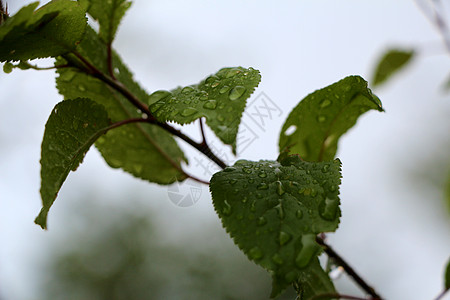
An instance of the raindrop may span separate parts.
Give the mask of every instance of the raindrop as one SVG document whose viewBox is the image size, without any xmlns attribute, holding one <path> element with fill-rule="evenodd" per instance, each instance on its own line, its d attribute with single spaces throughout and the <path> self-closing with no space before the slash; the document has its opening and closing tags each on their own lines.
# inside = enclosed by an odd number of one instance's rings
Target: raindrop
<svg viewBox="0 0 450 300">
<path fill-rule="evenodd" d="M 327 99 L 323 100 L 320 104 L 320 108 L 324 108 L 330 106 L 332 102 L 330 101 L 332 100 Z"/>
<path fill-rule="evenodd" d="M 332 280 L 336 280 L 340 278 L 344 272 L 344 268 L 341 266 L 339 266 L 333 269 L 329 272 L 329 275 Z"/>
<path fill-rule="evenodd" d="M 213 88 L 217 87 L 220 83 L 221 82 L 217 81 L 212 84 L 211 85 L 212 89 Z"/>
<path fill-rule="evenodd" d="M 223 94 L 227 92 L 230 88 L 229 86 L 223 86 L 219 91 L 220 94 Z"/>
<path fill-rule="evenodd" d="M 81 85 L 78 85 L 78 89 L 83 92 L 87 90 L 86 89 L 83 85 L 79 84 Z"/>
<path fill-rule="evenodd" d="M 65 72 L 60 75 L 58 79 L 59 79 L 66 82 L 71 81 L 75 75 L 75 72 L 67 71 L 69 72 Z"/>
<path fill-rule="evenodd" d="M 136 175 L 137 173 L 138 175 L 141 174 L 141 173 L 143 169 L 143 165 L 141 164 L 135 164 L 133 165 L 133 169 Z"/>
<path fill-rule="evenodd" d="M 247 174 L 251 174 L 252 172 L 253 171 L 249 168 L 246 167 L 242 168 L 242 171 Z"/>
<path fill-rule="evenodd" d="M 182 102 L 185 104 L 190 104 L 191 102 L 191 100 L 189 99 L 187 99 Z"/>
<path fill-rule="evenodd" d="M 181 112 L 181 114 L 184 118 L 185 117 L 191 116 L 196 113 L 199 112 L 194 108 L 189 107 L 185 109 Z"/>
<path fill-rule="evenodd" d="M 301 237 L 302 244 L 302 247 L 300 251 L 297 255 L 295 262 L 297 266 L 297 267 L 302 268 L 306 267 L 314 256 L 318 253 L 319 247 L 315 241 L 315 235 L 313 234 L 307 234 Z"/>
<path fill-rule="evenodd" d="M 266 224 L 267 222 L 266 218 L 263 217 L 259 217 L 257 223 L 258 226 L 261 226 Z"/>
<path fill-rule="evenodd" d="M 216 100 L 210 100 L 206 102 L 203 106 L 203 108 L 207 109 L 211 109 L 212 110 L 216 108 L 217 104 Z"/>
<path fill-rule="evenodd" d="M 318 194 L 318 191 L 315 189 L 311 189 L 311 196 L 314 197 Z"/>
<path fill-rule="evenodd" d="M 242 96 L 246 90 L 246 88 L 242 86 L 235 86 L 229 93 L 229 99 L 232 101 L 236 100 Z"/>
<path fill-rule="evenodd" d="M 327 173 L 329 171 L 330 165 L 326 164 L 328 165 L 324 165 L 322 169 L 323 174 L 324 173 Z"/>
<path fill-rule="evenodd" d="M 266 183 L 262 182 L 257 186 L 258 191 L 259 190 L 265 190 L 269 188 L 269 187 Z"/>
<path fill-rule="evenodd" d="M 279 242 L 281 246 L 286 244 L 291 240 L 292 236 L 290 234 L 283 231 L 282 230 L 279 234 Z"/>
<path fill-rule="evenodd" d="M 225 77 L 228 78 L 234 77 L 237 74 L 241 72 L 239 69 L 233 68 L 231 69 L 230 69 L 227 73 Z"/>
<path fill-rule="evenodd" d="M 267 177 L 267 173 L 263 171 L 260 171 L 258 174 L 259 177 L 262 178 L 266 178 Z"/>
<path fill-rule="evenodd" d="M 206 86 L 207 85 L 212 83 L 213 82 L 221 80 L 216 76 L 212 75 L 213 76 L 209 76 L 205 81 Z"/>
<path fill-rule="evenodd" d="M 237 181 L 237 179 L 231 179 L 228 181 L 230 185 L 231 183 L 232 185 L 236 183 Z"/>
<path fill-rule="evenodd" d="M 250 208 L 250 211 L 255 212 L 256 210 L 256 201 L 253 201 Z"/>
<path fill-rule="evenodd" d="M 249 178 L 248 181 L 250 183 L 254 183 L 255 179 L 254 181 L 254 178 Z"/>
<path fill-rule="evenodd" d="M 298 219 L 302 219 L 303 215 L 303 213 L 301 209 L 300 209 L 296 211 L 296 216 Z"/>
<path fill-rule="evenodd" d="M 339 204 L 340 203 L 336 200 L 338 199 L 332 199 L 326 198 L 321 204 L 319 210 L 320 208 L 320 215 L 323 219 L 331 221 L 335 218 Z"/>
<path fill-rule="evenodd" d="M 188 86 L 184 87 L 181 91 L 181 93 L 186 94 L 187 94 L 193 91 L 194 89 L 194 88 L 190 86 Z"/>
<path fill-rule="evenodd" d="M 151 103 L 151 104 L 156 102 L 167 97 L 172 94 L 168 91 L 163 90 L 159 90 L 153 93 L 149 96 L 149 103 Z"/>
<path fill-rule="evenodd" d="M 317 121 L 321 123 L 325 122 L 326 121 L 326 117 L 322 115 L 320 115 L 317 117 Z"/>
<path fill-rule="evenodd" d="M 229 113 L 233 111 L 233 107 L 229 106 L 226 111 Z"/>
<path fill-rule="evenodd" d="M 284 264 L 283 263 L 283 260 L 281 256 L 277 253 L 272 256 L 272 260 L 275 264 L 280 265 Z"/>
<path fill-rule="evenodd" d="M 224 200 L 224 205 L 222 209 L 222 213 L 226 216 L 227 216 L 231 215 L 232 209 L 230 205 L 227 201 L 228 200 Z"/>
<path fill-rule="evenodd" d="M 295 133 L 297 129 L 297 126 L 293 125 L 290 126 L 285 130 L 284 135 L 289 136 Z"/>
<path fill-rule="evenodd" d="M 276 184 L 276 191 L 279 196 L 282 196 L 285 192 L 285 191 L 281 182 L 279 181 L 277 181 Z"/>
<path fill-rule="evenodd" d="M 249 255 L 250 259 L 257 260 L 263 257 L 263 253 L 261 249 L 258 247 L 253 247 L 253 248 L 249 250 Z"/>
<path fill-rule="evenodd" d="M 249 198 L 245 197 L 241 199 L 242 203 L 245 203 L 249 200 L 247 199 Z"/>
<path fill-rule="evenodd" d="M 278 217 L 281 219 L 284 219 L 285 215 L 283 208 L 280 202 L 276 207 L 275 205 L 275 209 L 277 210 Z"/>
<path fill-rule="evenodd" d="M 225 119 L 222 115 L 218 115 L 217 118 L 217 119 L 219 122 L 223 122 Z"/>
</svg>

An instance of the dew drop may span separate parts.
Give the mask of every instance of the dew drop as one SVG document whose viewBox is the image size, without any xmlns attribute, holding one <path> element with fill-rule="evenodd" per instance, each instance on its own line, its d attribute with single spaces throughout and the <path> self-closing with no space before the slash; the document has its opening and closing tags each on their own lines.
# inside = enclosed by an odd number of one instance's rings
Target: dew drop
<svg viewBox="0 0 450 300">
<path fill-rule="evenodd" d="M 227 73 L 225 77 L 228 78 L 234 77 L 237 74 L 241 72 L 239 69 L 233 68 L 234 69 L 230 69 Z"/>
<path fill-rule="evenodd" d="M 218 117 L 217 115 L 217 120 L 220 122 L 222 122 L 226 119 L 221 115 L 219 115 Z"/>
<path fill-rule="evenodd" d="M 295 133 L 297 129 L 297 127 L 298 126 L 293 125 L 289 126 L 285 131 L 284 134 L 285 136 L 289 136 Z"/>
<path fill-rule="evenodd" d="M 219 91 L 220 94 L 223 94 L 227 92 L 230 88 L 229 86 L 223 86 Z"/>
<path fill-rule="evenodd" d="M 228 181 L 230 185 L 231 183 L 232 185 L 236 183 L 237 181 L 237 179 L 231 179 Z"/>
<path fill-rule="evenodd" d="M 212 89 L 213 88 L 217 87 L 220 83 L 221 82 L 217 81 L 212 84 L 211 85 Z"/>
<path fill-rule="evenodd" d="M 221 80 L 216 76 L 213 75 L 209 76 L 207 79 L 206 77 L 205 84 L 208 85 L 219 80 Z"/>
<path fill-rule="evenodd" d="M 194 89 L 194 88 L 190 86 L 188 86 L 184 87 L 181 91 L 181 93 L 186 94 L 187 94 L 193 91 Z"/>
<path fill-rule="evenodd" d="M 277 181 L 276 184 L 276 191 L 279 196 L 282 196 L 285 192 L 285 191 L 281 182 L 279 181 Z"/>
<path fill-rule="evenodd" d="M 320 248 L 315 241 L 315 235 L 313 234 L 307 234 L 301 237 L 302 244 L 302 247 L 295 260 L 297 267 L 302 268 L 306 267 L 314 256 L 318 253 L 318 251 Z"/>
<path fill-rule="evenodd" d="M 255 212 L 256 210 L 256 201 L 253 201 L 250 207 L 250 211 Z"/>
<path fill-rule="evenodd" d="M 296 216 L 298 219 L 302 219 L 303 215 L 302 209 L 301 211 L 300 209 L 296 211 Z"/>
<path fill-rule="evenodd" d="M 185 104 L 190 104 L 191 102 L 191 100 L 189 99 L 187 99 L 182 102 Z"/>
<path fill-rule="evenodd" d="M 321 204 L 319 208 L 320 212 L 320 215 L 323 219 L 331 221 L 335 218 L 339 204 L 339 203 L 336 199 L 332 199 L 326 198 Z"/>
<path fill-rule="evenodd" d="M 317 121 L 321 123 L 325 122 L 326 121 L 326 117 L 322 115 L 320 115 L 317 117 Z"/>
<path fill-rule="evenodd" d="M 263 253 L 261 249 L 258 247 L 253 247 L 253 248 L 249 250 L 249 255 L 250 259 L 257 260 L 263 257 Z"/>
<path fill-rule="evenodd" d="M 246 167 L 242 168 L 242 171 L 247 174 L 251 174 L 252 172 L 253 171 L 249 168 Z"/>
<path fill-rule="evenodd" d="M 257 189 L 260 190 L 267 190 L 269 187 L 266 183 L 262 182 L 259 184 L 258 183 Z"/>
<path fill-rule="evenodd" d="M 330 104 L 331 106 L 331 100 L 327 99 L 323 100 L 320 104 L 320 108 L 324 108 L 329 106 Z"/>
<path fill-rule="evenodd" d="M 81 85 L 78 85 L 78 89 L 83 92 L 87 90 L 86 89 L 83 85 L 79 84 Z"/>
<path fill-rule="evenodd" d="M 275 264 L 280 265 L 284 264 L 283 263 L 283 260 L 281 256 L 277 253 L 272 256 L 272 260 Z"/>
<path fill-rule="evenodd" d="M 63 81 L 68 82 L 72 80 L 75 75 L 75 72 L 67 71 L 69 72 L 65 72 L 60 75 L 58 79 Z"/>
<path fill-rule="evenodd" d="M 255 180 L 253 178 L 249 178 L 248 181 L 250 183 L 254 183 Z"/>
<path fill-rule="evenodd" d="M 267 222 L 266 218 L 262 217 L 259 217 L 257 221 L 257 225 L 260 226 L 265 225 Z"/>
<path fill-rule="evenodd" d="M 279 234 L 279 243 L 281 246 L 286 244 L 291 240 L 292 236 L 290 234 L 283 231 L 282 230 Z"/>
<path fill-rule="evenodd" d="M 141 174 L 141 173 L 143 169 L 143 165 L 141 164 L 135 164 L 133 165 L 133 169 L 136 175 L 137 173 L 138 175 Z"/>
<path fill-rule="evenodd" d="M 222 209 L 222 213 L 226 216 L 227 216 L 231 215 L 232 209 L 230 205 L 227 201 L 228 200 L 224 200 L 224 205 Z"/>
<path fill-rule="evenodd" d="M 246 90 L 246 88 L 242 86 L 235 86 L 229 93 L 229 99 L 232 101 L 236 100 L 242 96 Z"/>
<path fill-rule="evenodd" d="M 182 116 L 185 117 L 191 116 L 198 112 L 195 108 L 189 107 L 187 108 L 185 108 L 181 113 Z"/>
<path fill-rule="evenodd" d="M 285 215 L 284 210 L 280 202 L 276 207 L 275 205 L 275 209 L 277 210 L 278 217 L 281 219 L 284 219 Z"/>
<path fill-rule="evenodd" d="M 324 173 L 327 173 L 329 171 L 330 165 L 326 164 L 328 165 L 324 165 L 322 169 L 323 174 Z"/>
<path fill-rule="evenodd" d="M 246 197 L 242 198 L 241 201 L 242 203 L 246 203 L 248 200 L 248 198 Z"/>
<path fill-rule="evenodd" d="M 266 178 L 267 177 L 267 173 L 263 171 L 260 171 L 258 174 L 259 177 L 262 178 Z"/>
<path fill-rule="evenodd" d="M 313 197 L 317 196 L 318 192 L 316 189 L 311 189 L 311 196 Z"/>
<path fill-rule="evenodd" d="M 215 100 L 210 100 L 206 102 L 203 106 L 203 108 L 208 109 L 214 110 L 217 106 L 217 101 Z"/>
<path fill-rule="evenodd" d="M 149 96 L 149 103 L 151 103 L 151 104 L 163 99 L 171 95 L 172 94 L 168 91 L 163 90 L 159 90 L 153 93 Z"/>
</svg>

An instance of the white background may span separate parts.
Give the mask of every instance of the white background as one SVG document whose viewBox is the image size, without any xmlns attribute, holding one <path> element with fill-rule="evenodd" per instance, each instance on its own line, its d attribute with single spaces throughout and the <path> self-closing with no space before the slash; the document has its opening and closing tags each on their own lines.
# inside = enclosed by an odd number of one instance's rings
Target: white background
<svg viewBox="0 0 450 300">
<path fill-rule="evenodd" d="M 279 130 L 290 111 L 306 94 L 353 74 L 359 74 L 370 81 L 376 60 L 389 46 L 412 47 L 418 48 L 418 55 L 411 65 L 386 85 L 374 90 L 383 103 L 387 113 L 369 112 L 360 119 L 356 127 L 341 139 L 338 156 L 343 162 L 343 180 L 341 195 L 343 216 L 340 227 L 335 234 L 330 235 L 330 243 L 387 299 L 432 299 L 441 291 L 444 266 L 450 255 L 450 223 L 449 210 L 444 204 L 442 188 L 448 174 L 450 146 L 450 94 L 443 92 L 442 86 L 449 75 L 450 58 L 437 31 L 413 1 L 302 0 L 292 1 L 150 1 L 136 0 L 126 15 L 114 45 L 137 79 L 149 92 L 195 83 L 225 66 L 251 66 L 261 71 L 262 82 L 250 100 L 263 91 L 283 110 L 283 115 L 272 119 L 256 141 L 238 157 L 256 160 L 276 158 Z M 39 185 L 39 166 L 40 146 L 45 122 L 53 106 L 62 100 L 55 89 L 54 72 L 16 71 L 0 76 L 0 298 L 15 300 L 31 299 L 37 274 L 32 270 L 36 260 L 47 252 L 46 245 L 53 235 L 62 233 L 71 203 L 63 198 L 67 195 L 74 199 L 86 189 L 95 189 L 100 201 L 107 202 L 109 196 L 128 189 L 138 190 L 159 213 L 159 223 L 168 230 L 167 239 L 176 239 L 204 229 L 205 225 L 220 228 L 220 222 L 214 214 L 206 185 L 198 204 L 188 209 L 177 208 L 168 200 L 166 188 L 136 180 L 121 171 L 109 169 L 96 150 L 90 151 L 78 171 L 70 175 L 49 215 L 49 231 L 45 232 L 32 223 L 40 208 Z M 12 0 L 8 4 L 12 14 L 29 1 Z M 192 163 L 200 155 L 181 142 Z M 199 131 L 193 127 L 185 130 L 196 137 Z M 201 169 L 193 164 L 190 170 L 201 175 Z M 447 5 L 445 13 L 450 22 L 450 9 Z M 355 293 L 356 289 L 345 287 L 347 293 Z M 41 65 L 49 65 L 52 61 L 42 61 Z M 420 171 L 427 166 L 433 170 Z"/>
</svg>

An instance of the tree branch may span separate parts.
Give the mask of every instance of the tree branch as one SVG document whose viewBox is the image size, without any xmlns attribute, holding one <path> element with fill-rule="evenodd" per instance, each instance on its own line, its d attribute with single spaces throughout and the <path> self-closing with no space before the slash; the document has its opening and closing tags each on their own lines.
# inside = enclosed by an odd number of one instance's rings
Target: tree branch
<svg viewBox="0 0 450 300">
<path fill-rule="evenodd" d="M 318 236 L 316 238 L 316 242 L 323 248 L 325 253 L 331 258 L 339 265 L 342 266 L 347 274 L 352 277 L 355 282 L 368 294 L 372 296 L 372 300 L 382 300 L 381 296 L 368 284 L 362 279 L 346 261 L 331 248 L 331 246 L 327 245 L 323 239 Z"/>
</svg>

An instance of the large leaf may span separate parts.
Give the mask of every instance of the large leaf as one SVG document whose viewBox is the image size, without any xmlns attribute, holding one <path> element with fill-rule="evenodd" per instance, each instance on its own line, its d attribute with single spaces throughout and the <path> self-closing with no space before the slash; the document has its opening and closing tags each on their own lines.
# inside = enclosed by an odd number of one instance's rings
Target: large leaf
<svg viewBox="0 0 450 300">
<path fill-rule="evenodd" d="M 314 277 L 307 275 L 314 269 L 317 273 L 316 258 L 322 250 L 315 240 L 317 233 L 337 230 L 340 214 L 339 204 L 340 160 L 328 162 L 304 162 L 297 156 L 280 155 L 279 161 L 263 161 L 255 162 L 240 160 L 233 166 L 217 173 L 212 177 L 210 187 L 215 209 L 222 221 L 223 225 L 243 252 L 252 260 L 271 272 L 273 277 L 272 297 L 277 295 L 290 284 L 296 281 L 307 281 L 311 287 L 302 287 L 307 290 L 316 289 Z M 317 290 L 329 289 L 333 291 L 331 282 L 319 280 Z M 320 273 L 317 277 L 324 277 Z"/>
<path fill-rule="evenodd" d="M 396 73 L 410 62 L 414 54 L 414 50 L 407 51 L 395 49 L 391 49 L 386 51 L 379 61 L 375 70 L 372 83 L 373 87 L 380 85 L 384 83 Z"/>
<path fill-rule="evenodd" d="M 137 177 L 153 182 L 164 184 L 172 183 L 176 180 L 183 180 L 186 176 L 181 170 L 181 162 L 186 160 L 182 152 L 171 135 L 155 125 L 136 123 L 118 128 L 98 140 L 96 146 L 108 164 L 114 168 L 121 168 Z M 78 97 L 88 97 L 94 101 L 103 105 L 112 121 L 116 122 L 131 118 L 142 117 L 141 113 L 118 92 L 103 82 L 75 68 L 63 68 L 58 70 L 59 76 L 56 81 L 58 90 L 67 99 Z M 100 40 L 95 32 L 90 27 L 86 33 L 86 38 L 79 46 L 78 51 L 88 60 L 102 71 L 107 73 L 107 56 L 104 42 Z M 115 70 L 115 77 L 121 82 L 135 95 L 144 102 L 148 103 L 148 96 L 133 79 L 131 74 L 115 53 L 113 59 L 113 70 Z M 62 59 L 57 61 L 57 65 L 65 63 Z"/>
<path fill-rule="evenodd" d="M 90 4 L 89 7 L 88 12 L 94 19 L 98 21 L 99 25 L 99 36 L 104 42 L 108 44 L 112 42 L 115 36 L 115 34 L 122 18 L 127 10 L 131 5 L 131 1 L 121 0 L 112 0 L 108 1 L 100 0 L 89 0 Z"/>
<path fill-rule="evenodd" d="M 383 111 L 380 100 L 371 91 L 367 86 L 367 82 L 359 76 L 349 76 L 338 82 L 310 94 L 306 97 L 293 109 L 282 128 L 280 135 L 279 144 L 280 151 L 289 148 L 291 152 L 299 154 L 304 160 L 313 161 L 332 160 L 336 153 L 339 138 L 349 129 L 354 126 L 359 116 L 372 109 Z"/>
<path fill-rule="evenodd" d="M 235 68 L 223 68 L 214 75 L 210 76 L 198 84 L 185 87 L 180 87 L 171 91 L 157 91 L 150 96 L 150 109 L 157 119 L 162 122 L 173 121 L 182 124 L 190 123 L 199 118 L 206 117 L 206 122 L 220 139 L 226 144 L 232 145 L 234 153 L 236 150 L 236 138 L 242 114 L 246 105 L 246 99 L 250 97 L 254 90 L 258 85 L 261 79 L 259 71 L 252 68 L 245 69 L 241 67 Z"/>
<path fill-rule="evenodd" d="M 54 0 L 34 12 L 38 2 L 29 5 L 23 8 L 15 15 L 7 19 L 0 27 L 0 61 L 21 60 L 26 60 L 47 57 L 52 57 L 67 53 L 73 50 L 83 37 L 86 28 L 87 20 L 85 16 L 85 11 L 75 2 L 68 0 Z"/>
<path fill-rule="evenodd" d="M 80 98 L 73 100 L 66 100 L 56 105 L 51 114 L 45 126 L 44 138 L 42 143 L 41 162 L 41 194 L 43 206 L 35 222 L 45 229 L 46 227 L 47 215 L 50 208 L 55 200 L 62 185 L 71 170 L 75 170 L 79 165 L 92 144 L 107 130 L 110 124 L 108 116 L 104 107 L 87 98 Z"/>
</svg>

